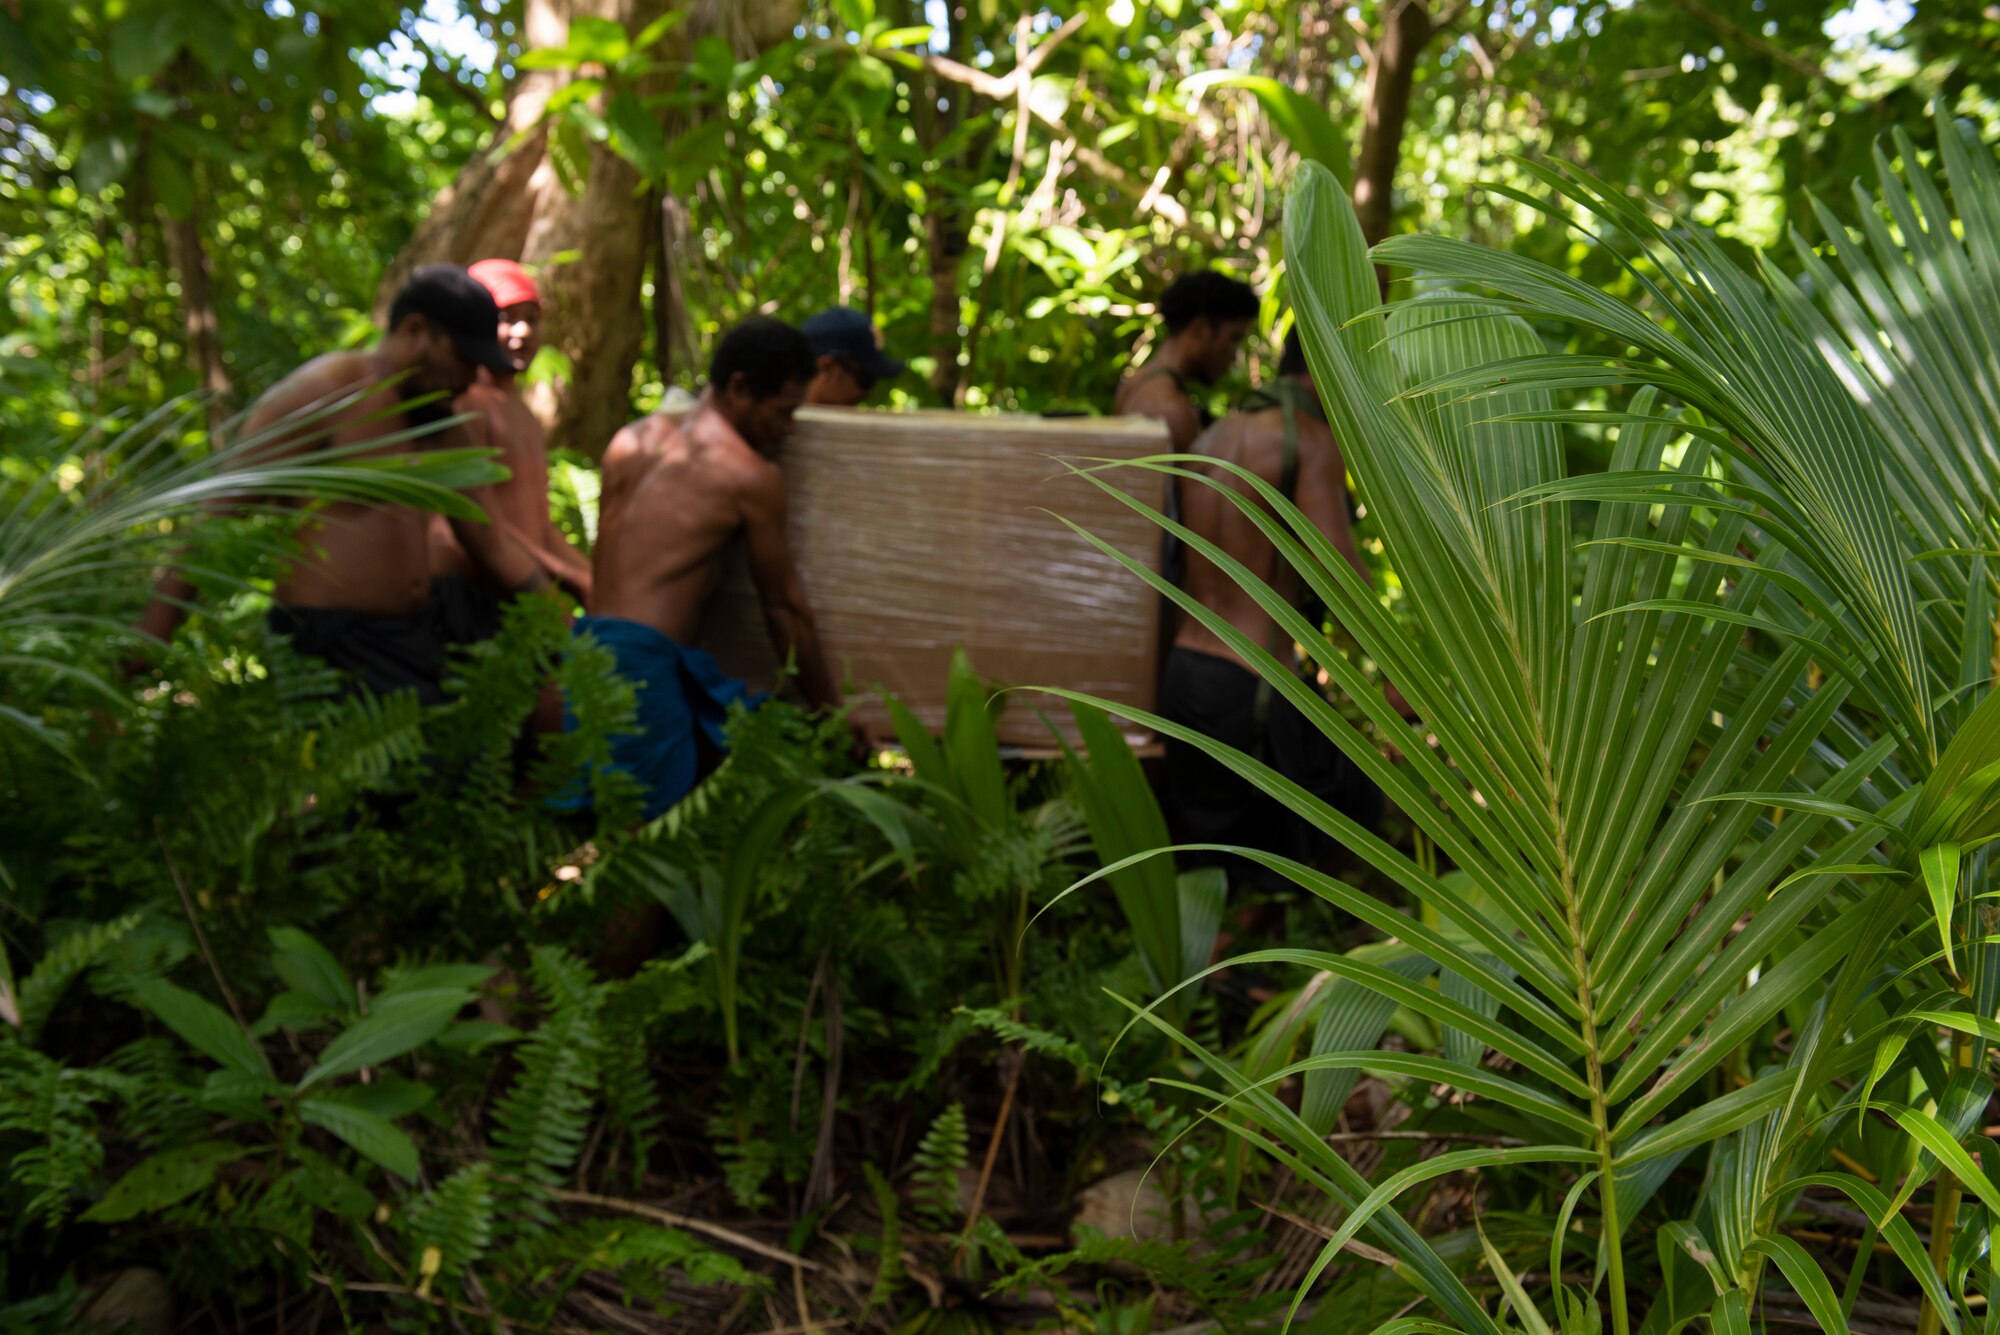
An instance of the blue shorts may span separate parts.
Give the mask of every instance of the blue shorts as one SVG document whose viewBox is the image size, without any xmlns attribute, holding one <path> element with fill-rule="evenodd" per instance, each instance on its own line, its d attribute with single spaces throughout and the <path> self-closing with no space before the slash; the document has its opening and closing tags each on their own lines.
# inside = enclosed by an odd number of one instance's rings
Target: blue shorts
<svg viewBox="0 0 2000 1335">
<path fill-rule="evenodd" d="M 711 653 L 682 646 L 654 627 L 619 618 L 583 615 L 573 625 L 575 635 L 587 635 L 613 652 L 618 673 L 635 686 L 637 730 L 613 738 L 613 765 L 638 780 L 643 790 L 643 818 L 653 820 L 683 798 L 701 778 L 701 745 L 704 740 L 719 753 L 727 750 L 724 726 L 729 706 L 741 702 L 753 706 L 761 700 L 743 682 L 724 676 Z M 574 808 L 588 805 L 588 798 L 579 785 L 555 800 L 560 807 Z M 574 719 L 566 717 L 566 726 L 574 728 Z"/>
</svg>

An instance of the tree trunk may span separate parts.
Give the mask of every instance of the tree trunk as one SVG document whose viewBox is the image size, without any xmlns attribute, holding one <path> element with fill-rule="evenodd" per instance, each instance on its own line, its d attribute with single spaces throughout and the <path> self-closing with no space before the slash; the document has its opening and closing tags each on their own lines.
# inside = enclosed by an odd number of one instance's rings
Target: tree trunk
<svg viewBox="0 0 2000 1335">
<path fill-rule="evenodd" d="M 947 405 L 955 400 L 959 380 L 960 268 L 970 245 L 964 203 L 937 191 L 927 198 L 925 224 L 932 292 L 929 323 L 930 349 L 934 362 L 931 388 Z M 947 84 L 926 73 L 921 88 L 923 100 L 916 110 L 919 139 L 930 152 L 950 137 L 966 113 L 963 90 L 955 84 Z M 968 6 L 961 4 L 949 8 L 946 55 L 963 62 L 967 49 Z"/>
<path fill-rule="evenodd" d="M 518 80 L 490 148 L 474 157 L 438 201 L 384 278 L 376 300 L 379 318 L 412 268 L 427 262 L 467 263 L 486 257 L 515 258 L 535 270 L 544 295 L 544 340 L 569 362 L 562 373 L 531 389 L 527 401 L 548 428 L 552 442 L 596 456 L 631 415 L 632 372 L 642 352 L 648 320 L 641 290 L 661 216 L 635 170 L 604 145 L 592 145 L 586 184 L 577 196 L 564 189 L 548 156 L 547 131 L 536 126 L 550 96 L 572 77 L 568 71 L 530 71 Z M 527 48 L 564 46 L 572 16 L 614 18 L 634 33 L 679 4 L 692 8 L 691 18 L 667 42 L 688 42 L 703 34 L 719 35 L 746 54 L 790 34 L 803 0 L 527 0 L 524 27 Z M 527 138 L 495 162 L 493 153 L 525 131 Z M 654 53 L 673 60 L 672 49 Z"/>
<path fill-rule="evenodd" d="M 1382 30 L 1374 44 L 1366 88 L 1363 130 L 1357 154 L 1351 195 L 1364 238 L 1371 246 L 1387 236 L 1392 218 L 1394 181 L 1406 127 L 1414 76 L 1420 56 L 1435 31 L 1427 0 L 1386 0 Z"/>
<path fill-rule="evenodd" d="M 209 415 L 212 426 L 227 416 L 227 400 L 234 386 L 223 362 L 209 260 L 202 239 L 199 205 L 177 220 L 162 208 L 160 218 L 170 266 L 180 287 L 186 357 L 201 389 L 209 395 Z"/>
</svg>

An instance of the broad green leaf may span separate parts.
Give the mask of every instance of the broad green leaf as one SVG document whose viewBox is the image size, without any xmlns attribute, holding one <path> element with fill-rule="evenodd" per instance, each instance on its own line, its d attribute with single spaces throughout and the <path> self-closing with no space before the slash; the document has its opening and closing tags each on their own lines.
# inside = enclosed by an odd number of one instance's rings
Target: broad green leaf
<svg viewBox="0 0 2000 1335">
<path fill-rule="evenodd" d="M 1823 1331 L 1845 1335 L 1849 1328 L 1839 1302 L 1821 1267 L 1799 1243 L 1788 1237 L 1779 1236 L 1754 1239 L 1745 1249 L 1746 1255 L 1762 1255 L 1774 1260 L 1797 1294 L 1804 1300 Z"/>
<path fill-rule="evenodd" d="M 1565 1195 L 1563 1203 L 1558 1213 L 1550 1238 L 1550 1275 L 1558 1276 L 1562 1275 L 1561 1260 L 1571 1230 L 1571 1222 L 1576 1208 L 1585 1192 L 1600 1174 L 1600 1170 L 1594 1169 L 1581 1175 Z"/>
<path fill-rule="evenodd" d="M 477 990 L 498 971 L 493 966 L 467 963 L 441 963 L 394 970 L 387 977 L 378 998 L 386 998 L 409 992 L 456 989 Z"/>
<path fill-rule="evenodd" d="M 1861 1117 L 1866 1117 L 1872 1092 L 1879 1081 L 1897 1062 L 1909 1040 L 1909 1034 L 1889 1036 L 1879 1040 L 1871 1061 L 1870 1069 L 1859 1096 L 1858 1107 Z"/>
<path fill-rule="evenodd" d="M 439 1036 L 473 996 L 464 989 L 451 988 L 386 994 L 376 1000 L 367 1016 L 351 1025 L 331 1042 L 297 1086 L 302 1091 L 322 1080 L 385 1062 L 407 1053 Z"/>
<path fill-rule="evenodd" d="M 151 0 L 146 4 L 128 6 L 125 17 L 112 26 L 109 48 L 111 68 L 118 78 L 125 80 L 145 79 L 157 74 L 183 47 L 186 17 L 172 0 Z"/>
<path fill-rule="evenodd" d="M 289 1087 L 270 1076 L 249 1074 L 230 1068 L 221 1068 L 209 1072 L 197 1097 L 200 1106 L 211 1112 L 245 1122 L 269 1123 L 274 1119 L 269 1105 L 271 1101 L 285 1099 L 291 1092 Z"/>
<path fill-rule="evenodd" d="M 1752 1335 L 1745 1295 L 1739 1290 L 1733 1288 L 1718 1298 L 1710 1315 L 1711 1332 L 1715 1335 Z"/>
<path fill-rule="evenodd" d="M 1947 1329 L 1956 1335 L 1960 1329 L 1958 1313 L 1929 1259 L 1925 1246 L 1908 1220 L 1891 1210 L 1889 1198 L 1873 1185 L 1849 1173 L 1828 1172 L 1809 1175 L 1786 1184 L 1775 1193 L 1780 1199 L 1814 1186 L 1829 1187 L 1842 1191 L 1867 1215 L 1940 1312 Z"/>
<path fill-rule="evenodd" d="M 1892 1105 L 1881 1105 L 1880 1110 L 1886 1112 L 1948 1171 L 1977 1196 L 1988 1209 L 2000 1214 L 2000 1188 L 1980 1167 L 1945 1127 L 1930 1114 L 1917 1109 Z M 1921 1174 L 1913 1173 L 1893 1201 L 1891 1209 L 1899 1211 L 1909 1195 L 1920 1182 Z"/>
<path fill-rule="evenodd" d="M 476 1020 L 449 1025 L 435 1040 L 439 1047 L 470 1054 L 483 1051 L 489 1047 L 518 1041 L 524 1036 L 519 1029 L 492 1021 Z"/>
<path fill-rule="evenodd" d="M 663 38 L 667 33 L 687 19 L 688 10 L 670 10 L 647 25 L 631 42 L 634 52 L 647 50 Z"/>
<path fill-rule="evenodd" d="M 419 1162 L 416 1146 L 409 1136 L 390 1122 L 364 1109 L 325 1099 L 307 1098 L 298 1105 L 298 1114 L 303 1121 L 328 1131 L 366 1158 L 408 1182 L 417 1178 Z"/>
<path fill-rule="evenodd" d="M 1715 1295 L 1719 1296 L 1731 1287 L 1721 1267 L 1713 1248 L 1697 1227 L 1682 1221 L 1674 1221 L 1661 1226 L 1661 1247 L 1675 1247 L 1701 1267 L 1710 1279 Z"/>
<path fill-rule="evenodd" d="M 376 1078 L 367 1083 L 352 1082 L 315 1094 L 315 1099 L 325 1102 L 335 1102 L 361 1109 L 389 1121 L 395 1121 L 430 1104 L 435 1097 L 435 1091 L 429 1086 L 389 1073 L 378 1073 Z"/>
<path fill-rule="evenodd" d="M 1960 878 L 1961 850 L 1957 842 L 1947 841 L 1923 849 L 1919 856 L 1919 862 L 1944 950 L 1947 966 L 1953 974 L 1957 973 L 1952 944 L 1952 924 Z"/>
<path fill-rule="evenodd" d="M 1769 893 L 1773 898 L 1781 891 L 1793 884 L 1812 877 L 1832 875 L 1836 876 L 1859 877 L 1882 875 L 1899 875 L 1896 869 L 1879 863 L 1841 863 L 1837 864 L 1817 864 L 1793 873 L 1773 887 Z"/>
<path fill-rule="evenodd" d="M 133 992 L 139 1002 L 191 1047 L 226 1068 L 247 1076 L 268 1078 L 271 1073 L 262 1052 L 238 1024 L 220 1008 L 193 993 L 160 979 L 142 979 L 133 983 Z"/>
<path fill-rule="evenodd" d="M 342 1016 L 319 999 L 301 992 L 288 990 L 273 997 L 260 1017 L 251 1026 L 251 1037 L 262 1040 L 282 1027 L 302 1032 L 325 1027 L 340 1020 Z"/>
<path fill-rule="evenodd" d="M 1894 826 L 1880 816 L 1848 804 L 1797 793 L 1780 793 L 1733 792 L 1700 799 L 1709 802 L 1738 801 L 1819 815 L 1863 825 L 1894 830 Z"/>
<path fill-rule="evenodd" d="M 1374 1213 L 1411 1187 L 1449 1173 L 1512 1163 L 1594 1163 L 1598 1156 L 1594 1151 L 1569 1147 L 1544 1145 L 1513 1148 L 1483 1148 L 1448 1152 L 1420 1162 L 1390 1176 L 1372 1190 L 1329 1239 L 1303 1285 L 1310 1286 Z"/>
<path fill-rule="evenodd" d="M 340 1013 L 351 1013 L 355 1008 L 355 989 L 344 969 L 326 948 L 302 930 L 290 927 L 272 927 L 268 933 L 274 949 L 272 964 L 279 977 L 292 989 L 314 998 Z"/>
<path fill-rule="evenodd" d="M 218 1168 L 260 1151 L 233 1142 L 205 1141 L 156 1154 L 136 1165 L 108 1189 L 104 1196 L 80 1217 L 90 1222 L 117 1223 L 166 1208 L 209 1186 Z"/>
<path fill-rule="evenodd" d="M 579 61 L 599 63 L 608 66 L 616 65 L 630 53 L 631 43 L 624 27 L 613 19 L 585 15 L 572 17 L 569 24 L 567 48 Z"/>
<path fill-rule="evenodd" d="M 604 116 L 609 130 L 609 145 L 631 164 L 646 182 L 655 182 L 664 175 L 667 164 L 667 148 L 665 132 L 659 117 L 631 89 L 621 89 L 612 96 Z"/>
<path fill-rule="evenodd" d="M 73 169 L 77 189 L 82 194 L 97 195 L 122 180 L 131 169 L 135 154 L 131 140 L 119 134 L 97 132 L 90 135 L 77 155 Z"/>
<path fill-rule="evenodd" d="M 1486 1236 L 1483 1228 L 1475 1216 L 1474 1224 L 1488 1269 L 1498 1281 L 1512 1309 L 1530 1335 L 1554 1335 L 1550 1329 L 1506 1260 Z"/>
</svg>

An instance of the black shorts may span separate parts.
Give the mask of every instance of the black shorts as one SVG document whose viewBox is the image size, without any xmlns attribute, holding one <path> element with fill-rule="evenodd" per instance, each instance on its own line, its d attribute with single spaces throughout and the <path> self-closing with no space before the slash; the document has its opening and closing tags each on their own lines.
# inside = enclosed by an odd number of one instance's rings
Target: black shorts
<svg viewBox="0 0 2000 1335">
<path fill-rule="evenodd" d="M 501 608 L 505 599 L 499 589 L 483 579 L 446 575 L 433 578 L 430 591 L 431 610 L 437 621 L 438 631 L 447 646 L 465 646 L 495 638 L 501 627 Z"/>
<path fill-rule="evenodd" d="M 272 631 L 290 638 L 298 652 L 320 659 L 349 676 L 351 684 L 364 685 L 379 696 L 412 688 L 425 705 L 445 704 L 446 644 L 440 633 L 434 605 L 410 617 L 375 616 L 341 609 L 276 605 L 271 608 L 266 619 Z"/>
<path fill-rule="evenodd" d="M 1261 678 L 1238 662 L 1178 646 L 1169 653 L 1162 683 L 1160 709 L 1162 716 L 1259 759 L 1368 829 L 1379 821 L 1383 800 L 1381 790 L 1303 714 L 1275 691 L 1268 692 L 1264 719 L 1257 718 Z M 1195 746 L 1169 738 L 1165 741 L 1165 808 L 1176 842 L 1232 844 L 1278 854 L 1312 866 L 1326 861 L 1338 845 L 1323 832 Z M 1258 865 L 1226 854 L 1187 854 L 1183 866 L 1223 865 L 1233 876 L 1277 888 L 1292 883 Z"/>
</svg>

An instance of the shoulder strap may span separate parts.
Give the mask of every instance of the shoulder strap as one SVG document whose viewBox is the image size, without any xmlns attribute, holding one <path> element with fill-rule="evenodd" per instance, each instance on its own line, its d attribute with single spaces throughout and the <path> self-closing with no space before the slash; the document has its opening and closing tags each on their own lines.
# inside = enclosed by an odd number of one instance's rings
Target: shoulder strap
<svg viewBox="0 0 2000 1335">
<path fill-rule="evenodd" d="M 1296 499 L 1299 442 L 1298 433 L 1298 414 L 1303 411 L 1322 423 L 1326 421 L 1322 408 L 1295 382 L 1281 376 L 1247 395 L 1238 405 L 1240 411 L 1251 412 L 1280 409 L 1283 415 L 1284 447 L 1281 475 L 1281 493 L 1288 501 Z"/>
</svg>

